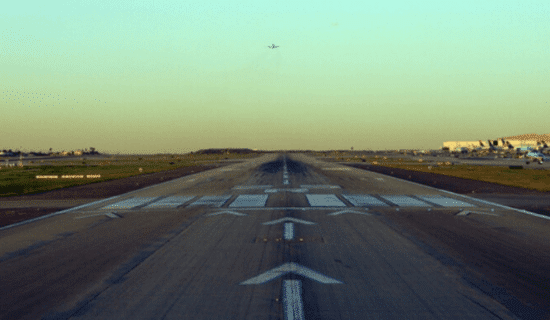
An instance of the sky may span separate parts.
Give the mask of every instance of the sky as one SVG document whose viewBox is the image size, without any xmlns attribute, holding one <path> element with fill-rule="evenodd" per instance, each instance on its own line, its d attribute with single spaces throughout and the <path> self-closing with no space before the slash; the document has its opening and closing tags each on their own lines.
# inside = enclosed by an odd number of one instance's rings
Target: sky
<svg viewBox="0 0 550 320">
<path fill-rule="evenodd" d="M 467 141 L 502 137 L 528 133 L 549 134 L 550 93 L 550 2 L 546 0 L 430 1 L 339 1 L 165 0 L 161 1 L 103 0 L 28 1 L 20 0 L 4 5 L 0 15 L 0 149 L 39 150 L 73 150 L 93 147 L 104 153 L 180 153 L 209 148 L 252 148 L 266 150 L 295 149 L 319 150 L 340 149 L 370 150 L 391 149 L 438 149 L 447 141 Z"/>
</svg>

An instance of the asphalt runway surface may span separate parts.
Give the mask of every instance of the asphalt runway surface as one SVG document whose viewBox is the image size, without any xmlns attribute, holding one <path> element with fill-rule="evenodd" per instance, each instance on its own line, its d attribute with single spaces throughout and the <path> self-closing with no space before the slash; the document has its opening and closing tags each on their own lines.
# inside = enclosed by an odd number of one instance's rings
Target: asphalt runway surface
<svg viewBox="0 0 550 320">
<path fill-rule="evenodd" d="M 442 191 L 377 173 L 321 161 L 301 154 L 267 154 L 262 157 L 164 182 L 116 196 L 80 205 L 55 216 L 0 230 L 0 319 L 550 319 L 550 247 L 549 220 L 461 195 Z"/>
</svg>

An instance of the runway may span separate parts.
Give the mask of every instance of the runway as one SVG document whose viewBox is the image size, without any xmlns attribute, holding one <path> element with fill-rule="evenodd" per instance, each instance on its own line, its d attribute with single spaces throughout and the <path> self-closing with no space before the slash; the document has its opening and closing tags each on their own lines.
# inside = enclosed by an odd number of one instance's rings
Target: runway
<svg viewBox="0 0 550 320">
<path fill-rule="evenodd" d="M 473 198 L 460 196 L 375 173 L 326 162 L 301 154 L 267 154 L 259 158 L 154 185 L 115 197 L 85 204 L 50 217 L 0 230 L 0 319 L 398 319 L 528 319 L 550 317 L 550 307 L 547 290 L 550 280 L 546 274 L 550 261 L 549 220 L 525 214 Z"/>
</svg>

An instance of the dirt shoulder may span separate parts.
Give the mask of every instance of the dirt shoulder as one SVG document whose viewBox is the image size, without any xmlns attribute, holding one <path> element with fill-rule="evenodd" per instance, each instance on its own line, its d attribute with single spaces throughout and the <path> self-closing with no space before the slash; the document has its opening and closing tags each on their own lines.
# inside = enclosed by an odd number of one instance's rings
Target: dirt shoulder
<svg viewBox="0 0 550 320">
<path fill-rule="evenodd" d="M 0 227 L 31 219 L 72 207 L 101 199 L 115 196 L 156 184 L 168 181 L 207 170 L 219 167 L 224 165 L 200 165 L 198 166 L 184 167 L 168 171 L 139 175 L 120 179 L 89 184 L 54 190 L 38 194 L 30 195 L 7 197 L 0 198 Z"/>
</svg>

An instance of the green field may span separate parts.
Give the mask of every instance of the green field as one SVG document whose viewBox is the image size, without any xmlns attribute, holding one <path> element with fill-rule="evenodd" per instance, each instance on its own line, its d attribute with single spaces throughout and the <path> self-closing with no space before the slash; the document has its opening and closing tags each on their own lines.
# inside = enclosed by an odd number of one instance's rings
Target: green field
<svg viewBox="0 0 550 320">
<path fill-rule="evenodd" d="M 550 171 L 546 170 L 526 168 L 522 169 L 511 169 L 507 166 L 464 165 L 466 164 L 453 165 L 448 162 L 440 162 L 429 159 L 425 159 L 421 162 L 408 159 L 393 158 L 381 156 L 369 156 L 362 157 L 328 157 L 321 156 L 320 159 L 331 161 L 345 161 L 349 163 L 358 163 L 379 165 L 386 167 L 397 168 L 415 171 L 427 172 L 468 179 L 500 184 L 510 186 L 518 187 L 545 192 L 550 191 Z"/>
<path fill-rule="evenodd" d="M 224 160 L 239 160 L 258 157 L 260 153 L 252 153 L 248 154 L 195 154 L 173 155 L 113 156 L 103 160 L 96 160 L 83 158 L 79 161 L 55 160 L 38 160 L 28 166 L 22 167 L 1 167 L 0 172 L 0 197 L 5 197 L 38 193 L 56 189 L 111 180 L 169 170 L 185 167 L 205 165 L 217 165 L 222 164 Z M 36 175 L 58 175 L 58 179 L 37 179 Z M 62 179 L 61 175 L 84 175 L 84 178 L 68 179 Z M 101 178 L 86 178 L 86 175 L 101 175 Z M 41 163 L 49 163 L 41 166 Z"/>
</svg>

